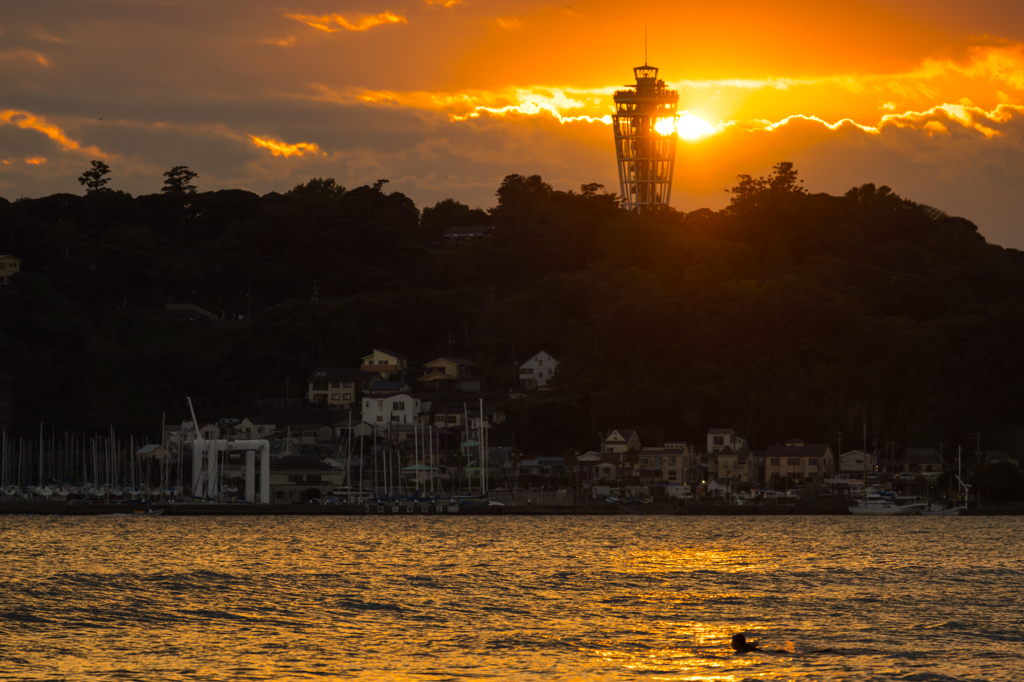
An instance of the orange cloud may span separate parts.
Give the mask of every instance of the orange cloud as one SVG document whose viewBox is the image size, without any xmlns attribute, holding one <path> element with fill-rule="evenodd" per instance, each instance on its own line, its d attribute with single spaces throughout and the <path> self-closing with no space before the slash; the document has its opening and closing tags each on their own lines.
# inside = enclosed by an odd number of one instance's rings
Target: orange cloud
<svg viewBox="0 0 1024 682">
<path fill-rule="evenodd" d="M 499 17 L 497 20 L 498 25 L 503 28 L 508 29 L 517 28 L 522 26 L 522 22 L 516 18 L 503 18 Z"/>
<path fill-rule="evenodd" d="M 44 55 L 36 51 L 24 48 L 17 48 L 0 52 L 0 60 L 11 59 L 24 59 L 30 61 L 34 61 L 45 67 L 49 66 L 49 61 Z"/>
<path fill-rule="evenodd" d="M 408 23 L 405 17 L 396 15 L 389 11 L 387 11 L 374 15 L 363 15 L 354 23 L 339 14 L 332 14 L 320 16 L 310 15 L 288 14 L 284 16 L 307 24 L 312 27 L 327 32 L 336 32 L 343 29 L 351 31 L 364 31 L 379 25 L 404 23 Z"/>
<path fill-rule="evenodd" d="M 83 147 L 76 141 L 68 137 L 61 128 L 47 121 L 28 112 L 16 110 L 0 111 L 0 123 L 11 125 L 25 129 L 31 129 L 42 133 L 58 144 L 65 150 L 80 150 L 101 158 L 110 158 L 94 146 Z"/>
<path fill-rule="evenodd" d="M 449 8 L 455 5 L 462 3 L 462 0 L 425 0 L 427 5 L 433 7 L 440 7 Z"/>
<path fill-rule="evenodd" d="M 35 156 L 33 157 L 28 157 L 24 159 L 25 163 L 32 165 L 39 165 L 47 163 L 47 158 L 39 156 Z"/>
<path fill-rule="evenodd" d="M 306 154 L 315 154 L 319 153 L 319 147 L 314 143 L 306 143 L 302 142 L 294 144 L 289 144 L 269 138 L 261 138 L 256 136 L 250 135 L 250 137 L 257 146 L 267 149 L 275 156 L 282 156 L 286 157 L 295 156 L 302 156 Z"/>
</svg>

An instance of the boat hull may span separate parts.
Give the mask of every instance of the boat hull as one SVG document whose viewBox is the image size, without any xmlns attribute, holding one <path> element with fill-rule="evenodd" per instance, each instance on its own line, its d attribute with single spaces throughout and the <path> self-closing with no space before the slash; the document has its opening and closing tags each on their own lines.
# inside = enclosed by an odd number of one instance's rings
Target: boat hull
<svg viewBox="0 0 1024 682">
<path fill-rule="evenodd" d="M 902 515 L 915 515 L 921 513 L 922 509 L 921 505 L 891 505 L 893 506 L 863 507 L 854 507 L 850 508 L 850 513 L 857 515 L 879 515 L 883 516 Z"/>
<path fill-rule="evenodd" d="M 965 507 L 958 507 L 954 508 L 940 510 L 922 511 L 921 514 L 927 516 L 959 516 L 965 509 Z"/>
</svg>

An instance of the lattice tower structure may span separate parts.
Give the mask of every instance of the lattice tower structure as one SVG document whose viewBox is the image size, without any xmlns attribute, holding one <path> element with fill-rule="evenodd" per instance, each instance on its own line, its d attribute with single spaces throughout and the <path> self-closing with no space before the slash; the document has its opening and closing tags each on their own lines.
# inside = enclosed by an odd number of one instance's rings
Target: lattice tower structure
<svg viewBox="0 0 1024 682">
<path fill-rule="evenodd" d="M 613 121 L 622 203 L 624 208 L 641 213 L 654 205 L 669 205 L 678 137 L 675 131 L 678 93 L 667 88 L 664 81 L 658 79 L 658 67 L 646 65 L 634 68 L 636 83 L 614 93 L 615 110 Z"/>
</svg>

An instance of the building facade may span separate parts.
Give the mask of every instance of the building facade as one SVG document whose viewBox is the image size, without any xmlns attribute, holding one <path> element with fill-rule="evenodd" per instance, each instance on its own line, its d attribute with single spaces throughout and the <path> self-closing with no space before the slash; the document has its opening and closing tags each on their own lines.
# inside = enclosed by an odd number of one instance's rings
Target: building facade
<svg viewBox="0 0 1024 682">
<path fill-rule="evenodd" d="M 558 360 L 546 352 L 542 350 L 521 364 L 519 368 L 519 384 L 525 388 L 543 388 L 552 379 L 559 364 Z"/>
<path fill-rule="evenodd" d="M 800 439 L 788 440 L 785 445 L 773 445 L 765 450 L 765 485 L 775 488 L 783 487 L 788 488 L 805 483 L 831 477 L 835 471 L 835 459 L 829 445 L 824 443 L 806 443 Z"/>
<path fill-rule="evenodd" d="M 397 393 L 392 395 L 367 397 L 362 398 L 362 419 L 376 430 L 378 436 L 385 434 L 391 425 L 402 424 L 416 424 L 421 410 L 421 400 L 411 395 L 402 393 Z"/>
<path fill-rule="evenodd" d="M 307 379 L 307 398 L 309 402 L 318 407 L 330 409 L 351 409 L 358 404 L 359 393 L 367 388 L 372 380 L 378 376 L 373 372 L 357 369 L 341 369 L 317 368 Z"/>
<path fill-rule="evenodd" d="M 638 466 L 641 476 L 646 482 L 671 484 L 690 483 L 694 477 L 696 471 L 694 454 L 692 448 L 685 442 L 667 442 L 662 447 L 652 448 L 642 448 L 639 454 Z"/>
<path fill-rule="evenodd" d="M 404 355 L 391 351 L 383 349 L 373 349 L 372 353 L 362 358 L 362 364 L 360 368 L 365 371 L 371 371 L 379 374 L 385 379 L 389 379 L 395 376 L 402 377 L 408 368 L 408 360 Z"/>
<path fill-rule="evenodd" d="M 748 448 L 747 440 L 739 435 L 735 430 L 728 428 L 711 428 L 707 434 L 707 453 L 715 453 L 727 447 L 731 448 L 735 453 Z"/>
</svg>

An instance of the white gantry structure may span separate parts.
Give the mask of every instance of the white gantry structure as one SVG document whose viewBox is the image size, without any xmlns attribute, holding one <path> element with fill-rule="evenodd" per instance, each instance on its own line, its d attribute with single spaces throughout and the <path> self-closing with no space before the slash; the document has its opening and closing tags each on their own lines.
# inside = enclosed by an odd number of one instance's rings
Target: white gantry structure
<svg viewBox="0 0 1024 682">
<path fill-rule="evenodd" d="M 245 501 L 252 503 L 270 504 L 270 446 L 268 440 L 208 440 L 198 437 L 193 441 L 192 482 L 192 498 L 215 500 L 221 495 L 218 464 L 222 456 L 226 458 L 232 453 L 245 452 L 246 458 L 244 474 L 245 482 Z M 259 474 L 260 480 L 259 499 L 256 498 L 256 454 L 260 456 Z"/>
<path fill-rule="evenodd" d="M 614 93 L 615 111 L 613 121 L 622 205 L 628 210 L 642 213 L 654 205 L 669 205 L 678 137 L 676 133 L 676 114 L 679 96 L 677 92 L 667 88 L 664 81 L 658 79 L 658 68 L 646 65 L 634 68 L 636 83 Z"/>
</svg>

